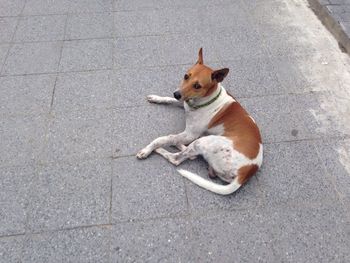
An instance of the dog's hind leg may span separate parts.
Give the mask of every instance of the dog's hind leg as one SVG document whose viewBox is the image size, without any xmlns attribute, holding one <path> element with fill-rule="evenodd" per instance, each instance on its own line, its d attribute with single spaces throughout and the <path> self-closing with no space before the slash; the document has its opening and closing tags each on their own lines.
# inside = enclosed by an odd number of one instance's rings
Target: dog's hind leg
<svg viewBox="0 0 350 263">
<path fill-rule="evenodd" d="M 214 170 L 210 165 L 208 168 L 208 174 L 211 179 L 213 179 L 217 177 L 217 176 Z"/>
<path fill-rule="evenodd" d="M 188 147 L 183 144 L 178 144 L 174 146 L 181 151 L 185 151 L 187 148 Z"/>
<path fill-rule="evenodd" d="M 147 98 L 148 102 L 158 104 L 165 104 L 178 106 L 183 108 L 183 102 L 179 101 L 174 98 L 170 97 L 163 97 L 156 95 L 148 95 Z"/>
<path fill-rule="evenodd" d="M 193 141 L 200 136 L 186 133 L 186 131 L 183 132 L 178 134 L 174 134 L 166 136 L 162 136 L 154 140 L 149 144 L 137 153 L 137 158 L 142 159 L 144 159 L 148 157 L 151 152 L 160 147 L 171 146 L 169 145 L 187 144 Z"/>
<path fill-rule="evenodd" d="M 216 173 L 212 167 L 210 165 L 208 168 L 208 176 L 212 179 L 213 179 L 218 177 Z M 158 149 L 160 149 L 159 152 L 156 149 L 155 151 L 157 152 L 167 159 L 171 162 L 168 158 L 169 158 L 169 154 L 173 154 L 161 148 Z M 184 152 L 187 148 L 188 147 L 182 144 L 179 144 L 175 146 L 181 151 Z M 193 160 L 197 158 L 197 156 L 193 156 L 188 158 L 191 160 Z"/>
<path fill-rule="evenodd" d="M 181 151 L 185 151 L 187 148 L 188 147 L 182 144 L 178 144 L 177 146 L 176 144 L 176 148 L 177 148 Z M 195 160 L 197 157 L 198 156 L 194 156 L 189 158 L 191 160 Z"/>
<path fill-rule="evenodd" d="M 198 155 L 192 146 L 191 145 L 193 144 L 190 144 L 185 150 L 177 153 L 172 153 L 168 151 L 163 148 L 158 148 L 154 151 L 156 152 L 162 156 L 170 162 L 176 166 L 180 164 L 184 161 L 188 159 L 191 159 L 196 158 L 197 154 Z"/>
<path fill-rule="evenodd" d="M 155 152 L 162 156 L 166 159 L 171 163 L 175 165 L 178 165 L 175 159 L 175 155 L 178 153 L 172 153 L 168 151 L 163 148 L 159 148 L 155 149 Z"/>
</svg>

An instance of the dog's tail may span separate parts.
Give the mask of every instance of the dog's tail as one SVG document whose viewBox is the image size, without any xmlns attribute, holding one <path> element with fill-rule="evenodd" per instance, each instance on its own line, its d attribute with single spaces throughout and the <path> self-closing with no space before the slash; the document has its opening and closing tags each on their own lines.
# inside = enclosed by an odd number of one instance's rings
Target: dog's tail
<svg viewBox="0 0 350 263">
<path fill-rule="evenodd" d="M 198 175 L 188 171 L 179 168 L 178 172 L 182 175 L 201 187 L 213 192 L 217 194 L 226 195 L 228 195 L 234 192 L 240 188 L 242 184 L 239 183 L 239 176 L 236 176 L 234 180 L 230 183 L 226 185 L 223 185 L 217 184 L 203 178 Z"/>
</svg>

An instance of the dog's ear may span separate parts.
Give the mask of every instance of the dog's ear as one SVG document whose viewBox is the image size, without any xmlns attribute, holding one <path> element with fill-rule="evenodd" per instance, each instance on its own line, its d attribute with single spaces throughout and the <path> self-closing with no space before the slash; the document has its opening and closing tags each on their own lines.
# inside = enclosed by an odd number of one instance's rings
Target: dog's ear
<svg viewBox="0 0 350 263">
<path fill-rule="evenodd" d="M 217 70 L 213 72 L 212 72 L 211 76 L 212 80 L 216 80 L 218 83 L 223 81 L 224 79 L 227 75 L 229 71 L 229 69 L 228 68 L 225 68 Z"/>
<path fill-rule="evenodd" d="M 198 59 L 196 64 L 203 64 L 203 59 L 202 48 L 200 48 L 198 55 Z"/>
</svg>

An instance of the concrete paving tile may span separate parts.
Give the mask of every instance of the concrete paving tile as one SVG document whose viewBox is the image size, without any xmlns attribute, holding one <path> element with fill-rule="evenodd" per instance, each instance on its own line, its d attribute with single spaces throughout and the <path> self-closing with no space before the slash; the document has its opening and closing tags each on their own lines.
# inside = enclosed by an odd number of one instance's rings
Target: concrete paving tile
<svg viewBox="0 0 350 263">
<path fill-rule="evenodd" d="M 348 22 L 342 22 L 340 23 L 342 28 L 347 35 L 349 36 L 350 34 L 350 21 Z"/>
<path fill-rule="evenodd" d="M 62 42 L 42 42 L 40 43 L 32 43 L 14 44 L 11 48 L 7 59 L 4 65 L 2 74 L 12 75 L 15 74 L 43 73 L 57 72 Z"/>
<path fill-rule="evenodd" d="M 350 231 L 350 225 L 346 218 L 344 211 L 332 205 L 328 208 L 322 209 L 305 209 L 291 210 L 283 208 L 283 210 L 270 214 L 271 221 L 273 221 L 273 230 L 275 233 L 275 237 L 273 241 L 275 252 L 279 262 L 346 262 L 350 255 L 349 249 L 350 243 L 349 239 Z"/>
<path fill-rule="evenodd" d="M 350 11 L 346 12 L 340 12 L 332 13 L 332 18 L 333 16 L 335 20 L 339 23 L 340 21 L 349 22 L 350 22 L 350 18 L 349 17 Z M 330 7 L 332 6 L 327 6 Z M 334 5 L 333 7 L 335 7 Z"/>
<path fill-rule="evenodd" d="M 5 42 L 9 43 L 12 39 L 12 37 L 15 31 L 18 19 L 17 17 L 4 17 L 0 18 L 0 43 Z"/>
<path fill-rule="evenodd" d="M 197 17 L 205 16 L 202 9 L 189 8 L 173 9 L 165 9 L 160 10 L 155 10 L 129 11 L 115 13 L 115 21 L 114 19 L 116 33 L 116 37 L 127 36 L 153 35 L 158 34 L 181 33 L 194 33 L 207 31 L 203 21 Z"/>
<path fill-rule="evenodd" d="M 70 0 L 27 0 L 23 11 L 23 14 L 28 15 L 38 15 L 43 14 L 41 15 L 56 14 L 63 14 L 69 12 L 70 8 Z"/>
<path fill-rule="evenodd" d="M 59 75 L 56 84 L 54 100 L 53 109 L 56 114 L 63 113 L 81 111 L 111 107 L 113 104 L 114 95 L 117 91 L 112 81 L 113 75 L 112 71 L 98 71 L 94 72 L 68 73 Z"/>
<path fill-rule="evenodd" d="M 179 108 L 168 106 L 153 105 L 146 107 L 140 107 L 119 109 L 115 111 L 115 118 L 113 140 L 115 146 L 114 151 L 114 155 L 117 156 L 135 154 L 147 145 L 153 140 L 160 136 L 179 133 L 183 131 L 185 126 L 184 115 L 183 111 Z"/>
<path fill-rule="evenodd" d="M 245 210 L 215 215 L 211 215 L 200 218 L 196 218 L 192 220 L 193 230 L 193 238 L 191 241 L 195 244 L 192 251 L 195 257 L 195 262 L 277 262 L 273 254 L 271 238 L 272 240 L 270 221 L 270 216 L 268 212 L 257 210 Z"/>
<path fill-rule="evenodd" d="M 145 223 L 139 222 L 118 224 L 112 227 L 112 243 L 111 247 L 113 260 L 117 262 L 186 262 L 193 262 L 192 249 L 192 243 L 190 242 L 191 228 L 188 221 L 179 219 L 162 219 L 160 220 L 152 221 Z"/>
<path fill-rule="evenodd" d="M 15 34 L 14 39 L 15 42 L 31 41 L 47 41 L 64 40 L 64 32 L 66 17 L 66 15 L 51 15 L 49 16 L 32 16 L 20 18 L 19 22 L 18 27 Z"/>
<path fill-rule="evenodd" d="M 113 47 L 112 40 L 105 39 L 103 40 L 99 40 L 87 40 L 65 41 L 63 46 L 62 57 L 60 64 L 60 72 L 74 71 L 78 71 L 100 69 L 108 69 L 112 68 L 112 57 Z"/>
<path fill-rule="evenodd" d="M 31 181 L 34 177 L 35 171 L 33 166 L 20 166 L 18 167 L 12 167 L 0 168 L 0 204 L 1 202 L 0 211 L 0 236 L 19 234 L 23 234 L 26 229 L 27 209 L 28 203 L 29 189 Z"/>
<path fill-rule="evenodd" d="M 292 88 L 292 90 L 296 90 L 297 93 L 301 93 L 313 91 L 339 91 L 338 86 L 341 86 L 338 80 L 347 74 L 344 69 L 340 69 L 337 57 L 337 52 L 330 51 L 325 53 L 320 53 L 316 55 L 307 55 L 300 57 L 289 58 L 285 57 L 276 58 L 281 60 L 281 67 L 284 61 L 285 66 L 280 70 L 284 73 L 284 77 L 280 75 L 281 80 L 287 79 L 287 83 L 290 83 L 289 87 L 298 87 L 298 89 Z M 332 45 L 331 38 L 328 41 L 328 46 Z M 276 66 L 276 72 L 280 71 Z M 288 70 L 290 70 L 290 74 L 288 74 Z M 334 87 L 336 82 L 336 88 Z"/>
<path fill-rule="evenodd" d="M 205 53 L 204 57 L 204 61 L 218 61 L 218 56 L 216 53 L 216 45 L 209 36 L 189 35 L 175 35 L 153 36 L 146 36 L 127 38 L 119 38 L 115 40 L 114 55 L 114 63 L 116 68 L 125 67 L 137 67 L 156 66 L 182 64 L 191 64 L 196 62 L 199 48 L 203 47 Z"/>
<path fill-rule="evenodd" d="M 75 39 L 96 38 L 109 38 L 113 37 L 113 13 L 90 13 L 86 14 L 82 13 L 83 14 L 71 14 L 68 16 L 66 34 L 65 39 Z"/>
<path fill-rule="evenodd" d="M 136 0 L 132 1 L 124 0 L 115 0 L 115 11 L 132 10 L 156 9 L 172 8 L 195 7 L 215 7 L 215 5 L 225 5 L 232 4 L 232 1 L 228 0 L 223 0 L 212 2 L 214 1 L 207 0 L 199 1 L 201 2 L 195 1 L 181 0 L 177 1 L 165 0 Z"/>
<path fill-rule="evenodd" d="M 299 31 L 292 33 L 293 29 L 286 27 L 282 35 L 278 33 L 269 35 L 270 30 L 266 30 L 266 35 L 267 35 L 264 39 L 265 46 L 266 46 L 271 56 L 276 57 L 301 57 L 309 55 L 314 55 L 318 53 L 317 48 L 313 45 L 309 45 L 302 41 L 303 38 L 299 35 Z"/>
<path fill-rule="evenodd" d="M 0 0 L 0 16 L 15 16 L 19 15 L 22 11 L 23 8 L 26 1 L 27 0 L 14 0 L 10 1 L 6 0 Z"/>
<path fill-rule="evenodd" d="M 10 45 L 8 44 L 0 44 L 0 67 L 2 67 L 5 61 L 7 53 L 10 47 Z M 3 73 L 1 72 L 0 72 L 1 75 Z"/>
<path fill-rule="evenodd" d="M 221 31 L 221 30 L 231 32 L 231 30 L 245 32 L 253 29 L 248 18 L 250 16 L 245 11 L 244 5 L 242 5 L 241 1 L 230 2 L 225 0 L 218 2 L 206 3 L 203 7 L 199 8 L 199 14 L 205 17 L 204 22 L 205 27 L 210 29 L 214 34 Z M 195 5 L 195 0 L 191 3 Z"/>
<path fill-rule="evenodd" d="M 242 1 L 241 3 L 244 7 L 246 13 L 248 13 L 247 19 L 256 24 L 264 26 L 270 26 L 277 25 L 281 18 L 283 22 L 290 21 L 293 19 L 291 12 L 288 12 L 288 4 L 282 1 L 268 0 L 263 1 L 257 0 L 252 1 Z M 282 23 L 281 27 L 288 23 Z"/>
<path fill-rule="evenodd" d="M 251 23 L 260 35 L 262 40 L 272 56 L 278 57 L 280 56 L 291 57 L 302 56 L 309 53 L 315 53 L 317 51 L 313 45 L 307 45 L 302 40 L 309 37 L 307 31 L 301 30 L 301 27 L 295 24 L 296 18 L 291 16 L 286 4 L 278 1 L 269 1 L 271 3 L 284 6 L 282 7 L 272 7 L 268 4 L 265 6 L 266 10 L 262 12 L 261 6 L 256 9 L 258 13 L 253 16 Z M 274 9 L 280 9 L 277 11 Z"/>
<path fill-rule="evenodd" d="M 149 105 L 146 103 L 146 96 L 152 94 L 162 96 L 173 96 L 173 92 L 179 87 L 185 73 L 190 66 L 183 66 L 178 66 L 157 67 L 151 68 L 141 68 L 119 69 L 113 72 L 113 76 L 115 84 L 116 94 L 114 99 L 113 99 L 115 107 L 119 107 L 141 105 Z"/>
<path fill-rule="evenodd" d="M 224 9 L 220 6 L 204 6 L 200 8 L 196 7 L 190 7 L 187 3 L 181 8 L 169 8 L 132 11 L 118 12 L 115 16 L 115 20 L 116 36 L 132 36 L 177 33 L 183 33 L 200 35 L 202 37 L 206 35 L 212 37 L 213 34 L 227 30 L 231 32 L 233 28 L 236 31 L 249 31 L 250 26 L 247 22 L 246 15 L 242 8 L 237 8 L 237 5 L 228 6 Z M 216 36 L 210 39 L 213 41 L 220 36 Z M 207 19 L 198 19 L 198 17 L 204 17 Z"/>
<path fill-rule="evenodd" d="M 329 3 L 327 4 L 341 5 L 347 5 L 349 4 L 348 0 L 328 0 Z M 324 3 L 326 4 L 328 3 Z"/>
<path fill-rule="evenodd" d="M 330 4 L 329 0 L 320 0 L 319 3 L 320 1 L 321 5 L 326 5 Z M 346 1 L 347 1 L 348 0 L 346 0 Z"/>
<path fill-rule="evenodd" d="M 298 62 L 292 58 L 282 57 L 272 57 L 271 60 L 272 67 L 272 71 L 277 75 L 280 85 L 282 85 L 287 93 L 300 93 L 309 91 L 311 84 L 304 75 L 301 70 L 298 66 Z"/>
<path fill-rule="evenodd" d="M 21 255 L 23 246 L 24 236 L 16 236 L 12 237 L 0 238 L 0 262 L 3 263 L 14 263 L 21 262 Z"/>
<path fill-rule="evenodd" d="M 46 116 L 37 116 L 5 117 L 0 118 L 0 149 L 2 149 L 0 157 L 0 166 L 10 166 L 27 165 L 33 162 L 38 156 L 42 149 L 45 138 L 46 120 Z"/>
<path fill-rule="evenodd" d="M 81 114 L 68 112 L 67 114 L 58 115 L 50 121 L 47 139 L 47 144 L 41 157 L 44 162 L 63 160 L 71 160 L 94 159 L 101 157 L 110 157 L 112 153 L 114 139 L 112 135 L 113 130 L 115 127 L 108 112 L 104 111 L 90 110 L 92 111 L 86 111 Z"/>
<path fill-rule="evenodd" d="M 269 16 L 272 14 L 264 13 L 260 13 L 261 9 L 258 15 L 263 15 L 263 19 L 258 18 L 251 20 L 254 25 L 255 21 L 255 27 L 257 31 L 258 31 L 260 35 L 262 40 L 266 43 L 271 43 L 280 38 L 280 43 L 275 43 L 275 45 L 282 44 L 284 45 L 281 48 L 288 44 L 293 47 L 296 45 L 291 42 L 293 37 L 300 35 L 300 37 L 306 37 L 306 32 L 299 27 L 292 23 L 294 17 L 288 17 L 283 20 L 283 24 L 281 25 L 278 24 L 276 17 L 271 17 L 272 22 L 270 19 L 265 19 L 265 16 Z M 282 16 L 286 16 L 284 11 L 283 14 L 278 15 L 278 19 L 281 19 Z M 293 56 L 293 52 L 290 52 L 290 55 Z"/>
<path fill-rule="evenodd" d="M 54 75 L 29 75 L 25 76 L 18 76 L 0 77 L 0 115 L 7 115 L 28 114 L 35 115 L 49 112 L 52 95 L 56 76 Z"/>
<path fill-rule="evenodd" d="M 183 179 L 176 171 L 173 165 L 164 160 L 159 156 L 152 156 L 145 160 L 139 160 L 133 156 L 125 158 L 119 158 L 113 161 L 113 180 L 112 217 L 114 222 L 145 219 L 160 217 L 183 215 L 187 213 L 185 186 Z"/>
<path fill-rule="evenodd" d="M 329 138 L 316 141 L 315 144 L 321 159 L 323 162 L 336 187 L 336 188 L 341 195 L 344 200 L 348 202 L 350 201 L 350 176 L 349 178 L 350 171 L 349 167 L 350 159 L 350 139 L 331 139 Z"/>
<path fill-rule="evenodd" d="M 326 173 L 318 156 L 314 145 L 311 142 L 303 141 L 301 142 L 293 142 L 265 145 L 264 162 L 261 171 L 261 175 L 259 178 L 259 182 L 265 193 L 265 201 L 267 206 L 276 206 L 274 205 L 284 206 L 287 204 L 295 205 L 300 204 L 318 204 L 322 203 L 327 204 L 331 203 L 335 205 L 339 202 L 339 198 L 329 178 Z"/>
<path fill-rule="evenodd" d="M 191 213 L 204 213 L 211 210 L 230 210 L 252 208 L 261 206 L 263 193 L 260 185 L 255 175 L 248 183 L 235 193 L 228 196 L 223 196 L 215 194 L 196 185 L 185 178 L 186 183 L 188 200 L 191 211 Z M 179 168 L 193 172 L 201 176 L 210 181 L 212 181 L 218 184 L 224 184 L 220 179 L 213 180 L 208 177 L 208 165 L 201 157 L 196 160 L 192 161 L 187 161 L 179 166 Z M 257 177 L 264 176 L 266 175 L 258 173 Z M 176 171 L 176 176 L 182 176 L 177 173 Z"/>
<path fill-rule="evenodd" d="M 225 61 L 218 63 L 214 63 L 210 65 L 213 69 L 216 69 L 226 67 L 230 69 L 229 73 L 222 84 L 234 97 L 242 97 L 246 98 L 249 97 L 264 96 L 274 94 L 283 94 L 286 92 L 284 87 L 278 80 L 273 65 L 268 56 L 264 57 L 256 57 L 250 58 L 250 57 L 229 61 Z"/>
<path fill-rule="evenodd" d="M 220 28 L 214 29 L 213 35 L 205 36 L 206 40 L 211 42 L 213 46 L 217 53 L 218 60 L 230 60 L 243 59 L 247 57 L 263 57 L 267 55 L 267 51 L 263 48 L 263 44 L 261 40 L 258 35 L 258 32 L 252 28 L 248 26 L 243 26 L 242 28 L 238 27 Z"/>
<path fill-rule="evenodd" d="M 298 115 L 291 106 L 292 105 L 292 101 L 289 96 L 282 95 L 281 96 L 257 97 L 238 100 L 248 112 L 256 121 L 261 132 L 263 142 L 275 142 L 305 139 L 310 137 L 308 130 L 305 127 L 300 121 Z"/>
<path fill-rule="evenodd" d="M 51 163 L 43 167 L 38 169 L 38 174 L 32 183 L 34 186 L 31 190 L 29 198 L 30 202 L 28 209 L 28 229 L 33 232 L 66 228 L 88 225 L 107 224 L 109 220 L 110 199 L 111 165 L 110 161 L 106 160 L 91 160 L 89 161 L 70 161 L 66 163 Z"/>
<path fill-rule="evenodd" d="M 332 101 L 335 99 L 333 93 L 325 92 L 314 92 L 316 93 L 301 94 L 295 95 L 290 97 L 292 101 L 292 107 L 295 113 L 298 117 L 300 121 L 308 130 L 310 137 L 323 137 L 332 136 L 330 137 L 349 135 L 350 133 L 350 128 L 344 124 L 343 117 L 347 113 L 342 113 L 336 106 L 341 101 Z"/>
<path fill-rule="evenodd" d="M 109 247 L 110 231 L 108 227 L 93 227 L 89 228 L 81 228 L 41 234 L 30 235 L 25 238 L 25 246 L 23 254 L 23 262 L 93 262 L 109 262 Z"/>
<path fill-rule="evenodd" d="M 287 3 L 282 1 L 244 1 L 242 2 L 245 6 L 245 9 L 248 14 L 247 18 L 252 26 L 253 29 L 260 33 L 258 33 L 260 41 L 264 42 L 264 45 L 269 51 L 272 56 L 284 56 L 289 57 L 302 56 L 306 54 L 318 52 L 314 45 L 306 45 L 304 39 L 310 38 L 309 31 L 303 30 L 303 27 L 298 24 L 298 19 L 297 15 L 291 12 Z"/>
<path fill-rule="evenodd" d="M 106 12 L 113 11 L 113 0 L 74 0 L 70 1 L 70 12 L 73 13 L 86 12 L 84 13 L 91 12 Z"/>
<path fill-rule="evenodd" d="M 333 13 L 349 13 L 350 11 L 350 6 L 347 2 L 347 4 L 338 4 L 327 6 L 328 9 Z"/>
</svg>

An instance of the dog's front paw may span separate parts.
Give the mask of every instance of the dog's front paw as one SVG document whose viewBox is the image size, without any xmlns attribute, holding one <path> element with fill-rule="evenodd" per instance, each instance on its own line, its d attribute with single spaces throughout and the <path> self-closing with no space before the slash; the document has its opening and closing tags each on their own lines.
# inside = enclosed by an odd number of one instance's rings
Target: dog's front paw
<svg viewBox="0 0 350 263">
<path fill-rule="evenodd" d="M 148 95 L 147 97 L 147 101 L 151 103 L 159 103 L 160 99 L 160 96 L 154 95 Z"/>
<path fill-rule="evenodd" d="M 148 150 L 150 149 L 145 148 L 141 150 L 137 153 L 136 157 L 139 159 L 144 159 L 148 157 L 151 153 L 153 151 Z"/>
</svg>

